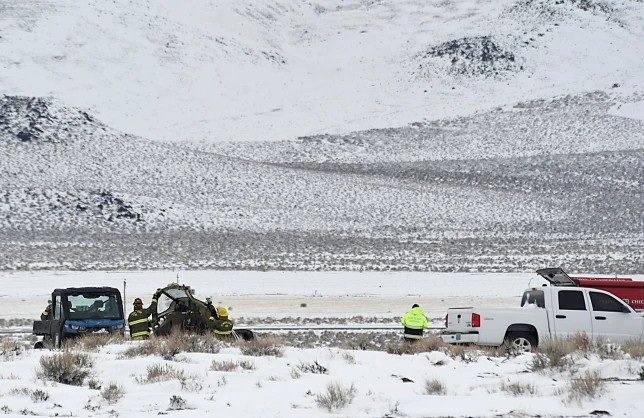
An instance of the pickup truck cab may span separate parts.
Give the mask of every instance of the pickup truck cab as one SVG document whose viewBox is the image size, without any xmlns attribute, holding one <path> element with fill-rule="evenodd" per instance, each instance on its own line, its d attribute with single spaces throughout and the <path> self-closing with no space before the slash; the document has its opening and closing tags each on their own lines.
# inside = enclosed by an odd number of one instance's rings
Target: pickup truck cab
<svg viewBox="0 0 644 418">
<path fill-rule="evenodd" d="M 446 317 L 446 328 L 441 334 L 443 341 L 449 343 L 470 343 L 482 345 L 497 346 L 504 344 L 510 344 L 519 351 L 530 351 L 546 338 L 566 338 L 582 332 L 594 339 L 602 337 L 612 342 L 620 342 L 631 339 L 641 339 L 644 335 L 644 314 L 637 312 L 623 301 L 611 293 L 598 289 L 579 287 L 554 281 L 545 274 L 546 270 L 550 273 L 555 269 L 542 269 L 540 275 L 550 282 L 550 285 L 529 289 L 524 292 L 519 308 L 478 308 L 474 307 L 450 308 Z"/>
</svg>

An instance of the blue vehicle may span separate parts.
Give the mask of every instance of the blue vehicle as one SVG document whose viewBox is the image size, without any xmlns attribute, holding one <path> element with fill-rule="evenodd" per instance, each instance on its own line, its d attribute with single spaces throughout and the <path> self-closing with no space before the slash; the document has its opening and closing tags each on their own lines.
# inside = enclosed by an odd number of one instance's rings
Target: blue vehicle
<svg viewBox="0 0 644 418">
<path fill-rule="evenodd" d="M 121 294 L 118 289 L 110 287 L 84 287 L 78 288 L 55 289 L 52 294 L 52 307 L 50 317 L 45 320 L 33 321 L 33 334 L 43 336 L 43 340 L 36 343 L 35 348 L 53 347 L 58 348 L 67 339 L 91 334 L 104 333 L 117 333 L 124 334 L 125 328 L 125 321 Z"/>
</svg>

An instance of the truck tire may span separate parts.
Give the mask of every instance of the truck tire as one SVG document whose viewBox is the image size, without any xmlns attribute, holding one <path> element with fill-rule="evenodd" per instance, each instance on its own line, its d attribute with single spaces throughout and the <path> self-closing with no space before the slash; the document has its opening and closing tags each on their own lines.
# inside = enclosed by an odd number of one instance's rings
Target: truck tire
<svg viewBox="0 0 644 418">
<path fill-rule="evenodd" d="M 515 331 L 507 333 L 505 339 L 505 343 L 514 351 L 519 353 L 532 352 L 537 346 L 537 341 L 534 335 L 528 332 L 523 332 Z"/>
</svg>

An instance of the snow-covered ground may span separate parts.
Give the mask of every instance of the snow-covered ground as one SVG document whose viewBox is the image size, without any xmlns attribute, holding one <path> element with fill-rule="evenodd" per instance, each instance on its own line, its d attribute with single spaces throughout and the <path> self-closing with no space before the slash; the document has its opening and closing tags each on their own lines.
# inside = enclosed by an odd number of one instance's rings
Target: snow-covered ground
<svg viewBox="0 0 644 418">
<path fill-rule="evenodd" d="M 282 356 L 254 356 L 243 354 L 239 346 L 224 347 L 217 353 L 181 352 L 165 359 L 158 355 L 123 355 L 141 342 L 118 343 L 87 351 L 94 365 L 83 386 L 66 385 L 39 378 L 40 360 L 60 352 L 44 350 L 16 349 L 11 337 L 4 337 L 0 354 L 0 409 L 8 416 L 108 416 L 143 415 L 202 416 L 214 414 L 236 417 L 456 417 L 531 416 L 588 417 L 605 412 L 611 416 L 635 417 L 640 407 L 644 361 L 613 353 L 577 353 L 572 356 L 575 366 L 532 372 L 534 354 L 507 357 L 502 354 L 469 351 L 460 356 L 441 349 L 415 354 L 390 354 L 385 351 L 360 350 L 335 347 L 306 348 L 285 344 Z M 0 273 L 2 318 L 37 317 L 53 287 L 92 285 L 126 286 L 128 303 L 137 295 L 147 302 L 156 288 L 177 279 L 194 287 L 200 297 L 212 296 L 214 301 L 231 307 L 231 317 L 265 317 L 300 316 L 309 317 L 400 316 L 414 303 L 419 303 L 430 317 L 442 317 L 447 306 L 517 306 L 524 287 L 542 284 L 535 274 L 333 273 L 305 273 L 186 271 L 160 271 L 152 272 L 86 272 Z M 328 394 L 329 383 L 349 393 L 352 385 L 355 397 L 348 405 L 329 411 L 315 400 Z M 597 373 L 604 385 L 594 397 L 576 397 L 571 384 L 588 373 Z M 162 366 L 173 370 L 155 382 L 149 370 Z M 110 385 L 124 392 L 108 403 Z M 227 363 L 234 363 L 230 371 L 222 371 Z"/>
</svg>

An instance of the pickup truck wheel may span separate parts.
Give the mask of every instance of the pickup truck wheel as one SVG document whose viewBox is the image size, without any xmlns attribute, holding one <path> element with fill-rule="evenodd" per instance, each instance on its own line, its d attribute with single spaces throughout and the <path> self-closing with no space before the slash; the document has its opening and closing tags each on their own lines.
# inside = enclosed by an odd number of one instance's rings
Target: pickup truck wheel
<svg viewBox="0 0 644 418">
<path fill-rule="evenodd" d="M 530 352 L 537 346 L 537 342 L 535 337 L 531 334 L 527 332 L 511 332 L 506 335 L 505 341 L 508 346 L 515 351 L 519 353 Z"/>
</svg>

